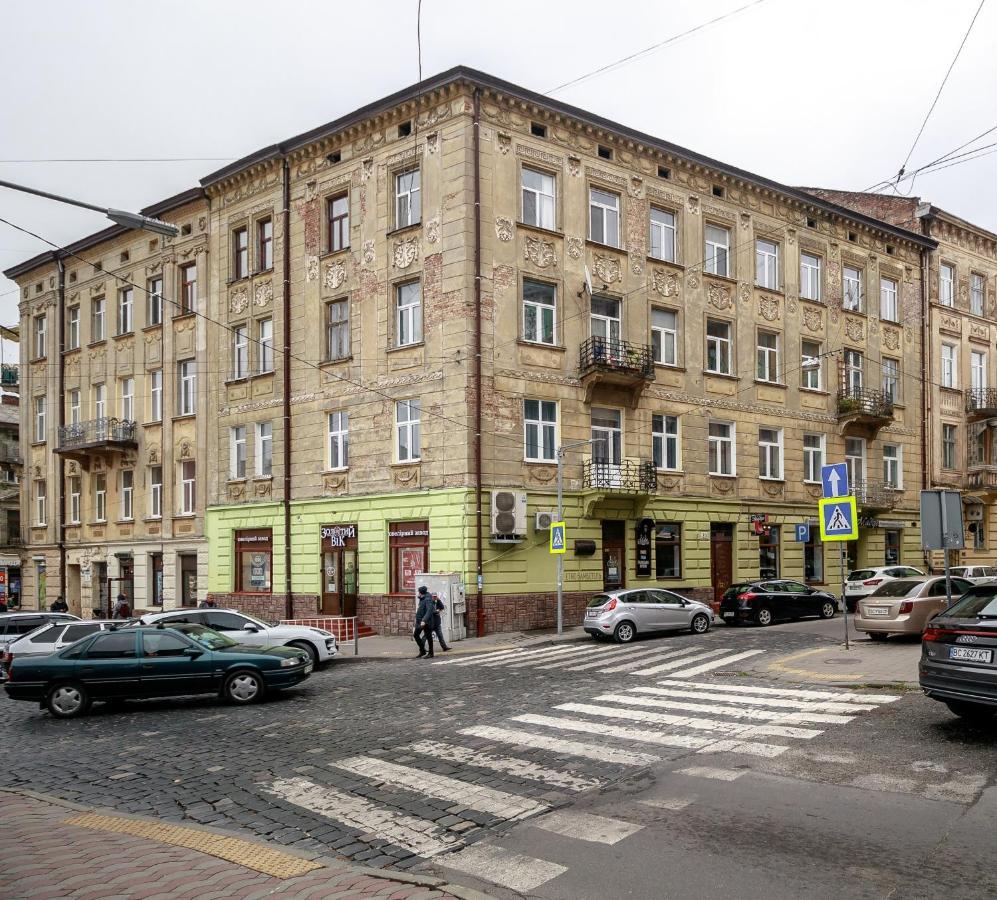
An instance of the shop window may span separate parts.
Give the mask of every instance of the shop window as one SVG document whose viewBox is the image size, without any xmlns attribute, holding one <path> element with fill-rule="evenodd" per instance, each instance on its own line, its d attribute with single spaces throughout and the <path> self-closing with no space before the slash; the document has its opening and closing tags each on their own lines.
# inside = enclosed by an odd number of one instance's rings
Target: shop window
<svg viewBox="0 0 997 900">
<path fill-rule="evenodd" d="M 413 593 L 416 586 L 416 574 L 428 571 L 429 561 L 429 521 L 390 523 L 388 530 L 390 561 L 390 593 Z"/>
<path fill-rule="evenodd" d="M 884 565 L 898 565 L 900 562 L 900 556 L 901 532 L 896 530 L 888 530 L 884 532 L 885 544 Z"/>
<path fill-rule="evenodd" d="M 682 578 L 681 539 L 681 523 L 675 522 L 666 522 L 656 525 L 655 545 L 656 577 L 660 579 L 665 578 Z"/>
<path fill-rule="evenodd" d="M 818 536 L 815 528 L 811 525 L 810 538 L 804 546 L 804 568 L 805 580 L 809 583 L 824 583 L 824 572 L 823 545 Z"/>
<path fill-rule="evenodd" d="M 273 542 L 271 529 L 235 531 L 236 580 L 235 589 L 241 593 L 272 593 L 272 558 Z"/>
<path fill-rule="evenodd" d="M 764 579 L 776 579 L 780 577 L 779 542 L 779 526 L 767 526 L 759 536 L 759 578 Z"/>
</svg>

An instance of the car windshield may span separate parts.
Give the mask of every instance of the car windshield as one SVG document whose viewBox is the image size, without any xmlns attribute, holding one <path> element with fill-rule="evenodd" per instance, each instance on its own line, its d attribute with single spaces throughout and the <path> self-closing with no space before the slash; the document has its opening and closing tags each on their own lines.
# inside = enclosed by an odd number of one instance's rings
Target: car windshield
<svg viewBox="0 0 997 900">
<path fill-rule="evenodd" d="M 997 587 L 989 590 L 983 591 L 972 590 L 966 594 L 945 611 L 944 616 L 958 618 L 997 618 Z"/>
<path fill-rule="evenodd" d="M 724 593 L 723 598 L 726 599 L 736 597 L 749 589 L 753 586 L 751 583 L 740 583 L 738 584 L 732 584 Z"/>
<path fill-rule="evenodd" d="M 856 570 L 850 573 L 847 580 L 850 581 L 857 581 L 869 579 L 875 575 L 874 570 L 868 569 L 863 569 L 859 570 Z"/>
<path fill-rule="evenodd" d="M 221 650 L 236 646 L 237 642 L 224 635 L 205 626 L 192 623 L 187 624 L 179 624 L 172 627 L 191 638 L 202 646 L 210 650 Z"/>
<path fill-rule="evenodd" d="M 587 605 L 590 608 L 601 607 L 610 601 L 611 597 L 606 594 L 598 594 L 591 598 Z"/>
<path fill-rule="evenodd" d="M 922 585 L 922 582 L 903 579 L 894 581 L 888 582 L 877 589 L 872 596 L 877 597 L 900 597 L 916 594 Z"/>
</svg>

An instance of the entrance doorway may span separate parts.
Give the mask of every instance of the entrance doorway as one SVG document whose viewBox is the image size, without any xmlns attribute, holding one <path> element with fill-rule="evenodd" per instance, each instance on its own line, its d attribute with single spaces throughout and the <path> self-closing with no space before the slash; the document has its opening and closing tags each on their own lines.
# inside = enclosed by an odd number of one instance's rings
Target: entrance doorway
<svg viewBox="0 0 997 900">
<path fill-rule="evenodd" d="M 322 597 L 321 612 L 326 615 L 344 616 L 351 617 L 356 615 L 358 570 L 357 561 L 357 525 L 352 525 L 324 526 L 321 531 L 322 541 Z"/>
<path fill-rule="evenodd" d="M 713 523 L 710 530 L 711 564 L 711 579 L 714 590 L 714 602 L 719 603 L 724 593 L 733 581 L 733 525 L 729 523 Z"/>
<path fill-rule="evenodd" d="M 607 520 L 602 522 L 603 579 L 605 591 L 618 590 L 625 587 L 625 522 Z"/>
<path fill-rule="evenodd" d="M 181 606 L 190 607 L 197 605 L 197 556 L 193 554 L 179 554 Z"/>
</svg>

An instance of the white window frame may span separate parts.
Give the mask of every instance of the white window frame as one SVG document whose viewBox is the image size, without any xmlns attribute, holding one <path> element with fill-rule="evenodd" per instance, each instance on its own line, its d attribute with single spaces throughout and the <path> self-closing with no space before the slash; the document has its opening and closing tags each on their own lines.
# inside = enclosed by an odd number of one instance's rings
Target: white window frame
<svg viewBox="0 0 997 900">
<path fill-rule="evenodd" d="M 43 526 L 47 525 L 47 483 L 45 479 L 39 479 L 35 481 L 35 524 L 39 526 Z"/>
<path fill-rule="evenodd" d="M 804 338 L 801 342 L 801 387 L 810 390 L 823 390 L 823 354 L 821 342 Z M 807 354 L 806 349 L 808 345 L 817 349 L 817 355 Z"/>
<path fill-rule="evenodd" d="M 970 313 L 980 316 L 984 315 L 985 309 L 986 289 L 985 278 L 982 274 L 975 272 L 971 272 L 970 277 Z"/>
<path fill-rule="evenodd" d="M 668 366 L 675 366 L 679 365 L 678 350 L 679 316 L 676 310 L 652 307 L 651 314 L 651 322 L 652 348 L 655 363 Z"/>
<path fill-rule="evenodd" d="M 901 445 L 889 443 L 884 443 L 882 448 L 883 454 L 883 479 L 886 486 L 898 490 L 903 490 L 903 449 Z"/>
<path fill-rule="evenodd" d="M 230 427 L 230 455 L 229 480 L 241 480 L 246 478 L 247 468 L 247 429 L 245 425 Z"/>
<path fill-rule="evenodd" d="M 33 439 L 35 443 L 45 442 L 47 438 L 46 432 L 47 416 L 47 395 L 39 395 L 34 398 L 34 434 Z"/>
<path fill-rule="evenodd" d="M 804 251 L 800 251 L 800 298 L 821 302 L 822 298 L 822 286 L 823 260 L 821 256 L 815 253 Z"/>
<path fill-rule="evenodd" d="M 901 398 L 901 375 L 900 360 L 895 358 L 887 357 L 882 357 L 881 362 L 882 391 L 889 396 L 894 403 L 900 402 Z"/>
<path fill-rule="evenodd" d="M 706 356 L 706 371 L 711 374 L 731 375 L 733 368 L 733 353 L 732 322 L 722 319 L 707 319 L 706 334 L 707 351 Z M 726 337 L 710 333 L 710 328 L 714 325 L 720 326 L 726 329 Z M 711 346 L 717 363 L 716 367 L 710 368 Z M 725 362 L 725 367 L 720 365 Z"/>
<path fill-rule="evenodd" d="M 899 322 L 899 284 L 896 279 L 881 275 L 880 282 L 880 318 L 885 321 L 894 322 Z"/>
<path fill-rule="evenodd" d="M 257 321 L 258 347 L 258 374 L 266 374 L 274 371 L 273 318 L 267 317 Z"/>
<path fill-rule="evenodd" d="M 332 470 L 346 470 L 349 465 L 349 426 L 348 411 L 331 411 L 327 417 L 327 437 L 328 467 Z"/>
<path fill-rule="evenodd" d="M 417 398 L 407 400 L 395 401 L 395 459 L 400 463 L 421 461 L 421 400 Z M 403 434 L 406 438 L 403 453 Z"/>
<path fill-rule="evenodd" d="M 395 228 L 399 229 L 418 224 L 421 220 L 421 167 L 415 166 L 396 172 L 394 176 L 395 216 Z M 402 181 L 409 176 L 414 176 L 408 185 L 404 185 Z"/>
<path fill-rule="evenodd" d="M 119 383 L 120 391 L 120 419 L 127 421 L 134 421 L 134 398 L 135 384 L 133 376 L 120 379 Z"/>
<path fill-rule="evenodd" d="M 163 280 L 161 276 L 155 276 L 147 280 L 147 301 L 146 305 L 147 319 L 146 325 L 149 326 L 161 325 L 163 321 Z"/>
<path fill-rule="evenodd" d="M 34 318 L 34 358 L 39 359 L 47 356 L 47 315 L 39 315 Z"/>
<path fill-rule="evenodd" d="M 395 286 L 395 347 L 413 346 L 421 343 L 423 339 L 422 325 L 423 321 L 421 282 L 417 280 L 400 283 Z M 410 294 L 408 289 L 414 289 Z"/>
<path fill-rule="evenodd" d="M 196 508 L 196 464 L 194 460 L 183 460 L 180 465 L 181 487 L 181 494 L 180 515 L 194 515 Z"/>
<path fill-rule="evenodd" d="M 557 401 L 526 398 L 523 402 L 524 440 L 524 460 L 528 462 L 555 463 L 557 454 L 558 406 Z M 530 450 L 532 434 L 536 452 L 531 455 Z M 536 405 L 535 414 L 531 415 L 531 403 Z"/>
<path fill-rule="evenodd" d="M 248 377 L 249 371 L 249 344 L 248 327 L 245 323 L 232 327 L 232 379 L 236 380 Z"/>
<path fill-rule="evenodd" d="M 105 311 L 105 297 L 95 298 L 91 301 L 91 343 L 104 340 L 106 334 Z"/>
<path fill-rule="evenodd" d="M 724 226 L 706 223 L 704 233 L 705 250 L 704 257 L 704 273 L 726 277 L 730 277 L 731 230 Z M 718 237 L 723 235 L 723 241 Z"/>
<path fill-rule="evenodd" d="M 649 218 L 650 233 L 649 238 L 649 254 L 652 258 L 673 263 L 677 260 L 677 214 L 671 210 L 652 205 L 650 209 Z"/>
<path fill-rule="evenodd" d="M 272 422 L 256 422 L 255 433 L 255 472 L 257 477 L 267 477 L 272 476 L 273 462 L 273 456 L 272 449 L 273 445 Z"/>
<path fill-rule="evenodd" d="M 756 285 L 769 290 L 779 290 L 779 244 L 767 238 L 756 238 Z"/>
<path fill-rule="evenodd" d="M 710 420 L 708 426 L 708 467 L 710 476 L 732 477 L 736 476 L 736 424 L 732 422 Z M 725 446 L 729 456 L 728 460 L 729 466 L 724 467 L 724 450 Z M 713 433 L 715 427 L 719 429 L 726 429 L 726 433 Z"/>
<path fill-rule="evenodd" d="M 162 502 L 163 470 L 163 466 L 152 466 L 149 470 L 150 492 L 150 518 L 157 519 L 162 518 Z"/>
<path fill-rule="evenodd" d="M 780 382 L 780 336 L 778 332 L 759 329 L 756 336 L 756 376 L 759 381 L 776 384 Z M 771 339 L 774 345 L 763 344 L 763 340 Z"/>
<path fill-rule="evenodd" d="M 78 350 L 80 346 L 80 307 L 78 304 L 68 308 L 66 350 Z"/>
<path fill-rule="evenodd" d="M 523 165 L 521 171 L 521 220 L 524 224 L 549 230 L 556 230 L 556 177 L 551 173 Z M 534 213 L 532 220 L 527 213 L 527 196 L 533 197 Z M 539 181 L 539 186 L 527 185 L 527 174 L 537 177 Z"/>
<path fill-rule="evenodd" d="M 134 292 L 132 287 L 121 288 L 118 294 L 118 313 L 117 324 L 118 328 L 117 335 L 130 334 L 134 329 Z"/>
<path fill-rule="evenodd" d="M 71 389 L 68 393 L 69 425 L 74 426 L 81 424 L 81 393 L 80 389 Z"/>
<path fill-rule="evenodd" d="M 849 478 L 849 486 L 855 491 L 855 486 L 866 482 L 866 470 L 868 454 L 868 444 L 864 438 L 855 438 L 847 437 L 845 441 L 845 460 Z M 860 454 L 849 453 L 849 444 L 860 448 Z M 855 472 L 855 459 L 859 462 L 861 471 Z"/>
<path fill-rule="evenodd" d="M 675 415 L 661 414 L 652 414 L 652 457 L 658 471 L 681 471 L 682 462 L 681 455 L 681 441 L 679 417 Z M 674 465 L 668 466 L 669 455 L 674 458 Z"/>
<path fill-rule="evenodd" d="M 130 521 L 134 519 L 134 470 L 130 469 L 125 469 L 120 471 L 120 483 L 121 521 Z"/>
<path fill-rule="evenodd" d="M 107 488 L 106 475 L 103 473 L 98 473 L 93 476 L 94 481 L 93 485 L 94 491 L 94 521 L 100 523 L 106 522 L 107 518 Z"/>
<path fill-rule="evenodd" d="M 986 351 L 971 350 L 970 357 L 970 365 L 971 375 L 970 386 L 973 391 L 985 390 L 988 386 L 988 361 Z"/>
<path fill-rule="evenodd" d="M 861 351 L 851 348 L 844 348 L 843 354 L 847 392 L 860 391 L 864 388 L 864 371 L 865 357 Z"/>
<path fill-rule="evenodd" d="M 844 265 L 843 270 L 843 309 L 853 311 L 862 311 L 863 305 L 863 292 L 864 270 L 856 266 Z"/>
<path fill-rule="evenodd" d="M 177 362 L 178 372 L 178 415 L 183 416 L 196 414 L 196 394 L 197 382 L 196 359 L 190 359 Z"/>
<path fill-rule="evenodd" d="M 941 383 L 942 387 L 958 389 L 958 374 L 957 347 L 951 344 L 941 343 L 941 350 L 940 358 L 941 368 Z"/>
<path fill-rule="evenodd" d="M 97 421 L 108 417 L 106 386 L 103 382 L 93 385 L 94 395 L 94 417 Z"/>
<path fill-rule="evenodd" d="M 150 395 L 151 417 L 150 421 L 155 422 L 160 422 L 163 418 L 163 369 L 150 370 L 149 376 L 150 378 Z"/>
<path fill-rule="evenodd" d="M 783 444 L 785 431 L 781 428 L 770 428 L 760 427 L 758 434 L 759 458 L 759 478 L 763 480 L 782 481 L 784 474 Z M 768 435 L 774 435 L 774 439 Z"/>
<path fill-rule="evenodd" d="M 69 477 L 69 505 L 68 524 L 77 525 L 81 523 L 81 506 L 82 480 L 81 476 L 78 475 Z"/>
<path fill-rule="evenodd" d="M 803 461 L 804 483 L 821 484 L 821 470 L 824 463 L 826 448 L 826 435 L 819 433 L 803 433 Z M 811 444 L 808 446 L 808 439 Z"/>
<path fill-rule="evenodd" d="M 552 346 L 557 346 L 557 290 L 555 285 L 534 279 L 528 279 L 524 278 L 522 286 L 523 328 L 523 341 Z M 539 286 L 550 290 L 553 296 L 552 303 L 548 304 L 534 298 L 527 299 L 526 288 L 527 284 Z M 551 338 L 549 341 L 544 339 L 548 325 Z M 529 318 L 531 312 L 533 316 L 534 326 L 530 329 Z"/>
<path fill-rule="evenodd" d="M 939 269 L 939 301 L 940 305 L 950 307 L 954 306 L 955 290 L 955 267 L 946 263 L 941 263 Z"/>
<path fill-rule="evenodd" d="M 617 193 L 597 186 L 589 185 L 589 238 L 594 242 L 613 247 L 620 247 L 621 196 Z M 615 202 L 611 203 L 601 198 L 612 198 Z M 597 236 L 596 223 L 602 236 Z"/>
</svg>

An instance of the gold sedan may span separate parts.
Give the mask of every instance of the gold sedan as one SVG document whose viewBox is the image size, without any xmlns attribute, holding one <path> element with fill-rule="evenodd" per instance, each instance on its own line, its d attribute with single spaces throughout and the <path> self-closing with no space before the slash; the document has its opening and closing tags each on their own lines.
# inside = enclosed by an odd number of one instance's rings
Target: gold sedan
<svg viewBox="0 0 997 900">
<path fill-rule="evenodd" d="M 868 633 L 871 640 L 886 640 L 889 634 L 921 635 L 929 619 L 948 607 L 945 576 L 921 576 L 895 580 L 885 583 L 872 594 L 858 601 L 853 622 L 857 631 Z M 963 578 L 951 577 L 951 585 L 953 601 L 974 586 Z"/>
</svg>

